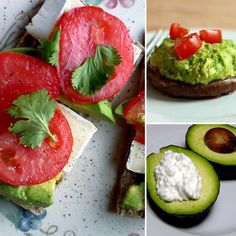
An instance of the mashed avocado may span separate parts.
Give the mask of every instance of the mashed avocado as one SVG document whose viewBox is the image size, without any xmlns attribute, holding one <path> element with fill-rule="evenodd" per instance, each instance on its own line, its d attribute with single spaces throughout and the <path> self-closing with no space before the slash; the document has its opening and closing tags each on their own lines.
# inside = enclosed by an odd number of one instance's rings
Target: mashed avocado
<svg viewBox="0 0 236 236">
<path fill-rule="evenodd" d="M 224 40 L 220 43 L 211 44 L 202 42 L 202 47 L 192 56 L 184 60 L 177 59 L 177 56 L 175 51 L 174 46 L 175 41 L 168 38 L 166 38 L 160 46 L 155 48 L 155 49 L 151 56 L 150 61 L 151 66 L 157 67 L 162 75 L 169 79 L 182 81 L 183 82 L 193 84 L 201 84 L 205 85 L 215 80 L 220 80 L 235 76 L 236 76 L 236 46 L 232 40 Z"/>
<path fill-rule="evenodd" d="M 61 176 L 60 174 L 53 179 L 47 182 L 41 184 L 29 186 L 12 186 L 2 182 L 0 182 L 0 195 L 19 204 L 27 206 L 38 207 L 47 207 L 53 204 L 54 200 L 54 192 L 57 181 L 59 181 Z"/>
</svg>

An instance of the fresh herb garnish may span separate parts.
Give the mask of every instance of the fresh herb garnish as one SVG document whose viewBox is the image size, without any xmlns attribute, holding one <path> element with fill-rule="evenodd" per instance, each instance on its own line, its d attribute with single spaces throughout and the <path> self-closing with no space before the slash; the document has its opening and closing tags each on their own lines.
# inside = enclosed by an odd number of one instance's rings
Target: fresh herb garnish
<svg viewBox="0 0 236 236">
<path fill-rule="evenodd" d="M 102 88 L 113 74 L 114 74 L 115 70 L 115 66 L 119 65 L 121 61 L 121 58 L 117 50 L 111 46 L 106 46 L 98 45 L 96 48 L 95 56 L 87 58 L 85 62 L 73 72 L 72 77 L 72 84 L 73 88 L 79 91 L 82 95 L 89 96 L 93 94 L 98 90 Z"/>
<path fill-rule="evenodd" d="M 54 66 L 57 66 L 58 62 L 59 44 L 60 35 L 60 31 L 57 29 L 55 29 L 51 40 L 44 39 L 40 39 L 38 49 L 40 52 L 42 59 L 46 62 Z"/>
<path fill-rule="evenodd" d="M 13 102 L 13 106 L 8 109 L 8 113 L 15 118 L 20 118 L 16 122 L 9 127 L 9 131 L 15 134 L 20 135 L 20 143 L 29 147 L 33 149 L 40 146 L 45 138 L 49 136 L 52 140 L 57 141 L 53 135 L 50 131 L 48 125 L 51 119 L 54 115 L 55 109 L 55 100 L 50 98 L 48 94 L 47 90 L 40 90 L 29 94 L 23 95 L 19 97 Z"/>
</svg>

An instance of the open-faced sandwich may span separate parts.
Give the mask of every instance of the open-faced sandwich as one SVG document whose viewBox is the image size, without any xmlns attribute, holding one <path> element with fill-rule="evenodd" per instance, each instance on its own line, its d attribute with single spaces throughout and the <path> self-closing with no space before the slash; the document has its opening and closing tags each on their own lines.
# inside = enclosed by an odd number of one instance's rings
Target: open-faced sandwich
<svg viewBox="0 0 236 236">
<path fill-rule="evenodd" d="M 116 113 L 123 117 L 129 125 L 130 125 L 134 135 L 130 137 L 127 146 L 128 151 L 125 152 L 126 156 L 123 161 L 122 171 L 121 176 L 119 182 L 119 190 L 117 202 L 117 210 L 120 214 L 129 216 L 134 217 L 144 217 L 145 209 L 145 144 L 144 146 L 145 140 L 145 106 L 145 102 L 144 90 L 138 94 L 138 96 L 124 103 L 117 107 Z"/>
<path fill-rule="evenodd" d="M 216 97 L 233 92 L 236 88 L 236 44 L 231 40 L 226 40 L 222 39 L 222 34 L 221 30 L 200 30 L 200 32 L 189 33 L 188 29 L 181 27 L 179 24 L 175 23 L 170 26 L 170 37 L 165 39 L 159 46 L 156 46 L 150 57 L 147 70 L 148 74 L 148 78 L 152 85 L 160 91 L 167 95 L 175 97 L 198 98 Z"/>
<path fill-rule="evenodd" d="M 89 141 L 97 128 L 90 122 L 77 114 L 63 105 L 57 103 L 55 99 L 58 98 L 60 90 L 60 80 L 55 69 L 51 66 L 42 61 L 30 56 L 11 52 L 1 52 L 0 55 L 0 144 L 0 195 L 12 201 L 35 214 L 40 214 L 44 208 L 53 204 L 55 186 L 73 166 L 75 162 Z"/>
<path fill-rule="evenodd" d="M 141 59 L 143 55 L 143 47 L 137 42 L 133 43 L 127 28 L 121 20 L 98 7 L 90 6 L 86 6 L 79 0 L 70 0 L 54 1 L 46 0 L 37 14 L 32 18 L 32 22 L 25 27 L 27 31 L 20 45 L 21 48 L 14 49 L 14 51 L 30 53 L 37 56 L 56 67 L 59 76 L 61 80 L 61 89 L 59 101 L 76 111 L 101 119 L 106 119 L 112 122 L 116 122 L 112 110 L 112 98 L 120 92 L 129 80 L 134 69 Z M 29 48 L 33 44 L 33 48 Z"/>
</svg>

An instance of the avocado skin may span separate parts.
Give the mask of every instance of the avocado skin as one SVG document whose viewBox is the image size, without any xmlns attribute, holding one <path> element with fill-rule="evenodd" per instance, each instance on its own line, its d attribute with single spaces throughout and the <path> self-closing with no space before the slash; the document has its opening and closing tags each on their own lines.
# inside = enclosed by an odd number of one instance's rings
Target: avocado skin
<svg viewBox="0 0 236 236">
<path fill-rule="evenodd" d="M 29 186 L 14 186 L 1 182 L 0 183 L 0 195 L 7 199 L 15 202 L 19 204 L 31 207 L 47 207 L 53 204 L 54 202 L 54 192 L 57 181 L 60 179 L 61 175 L 60 174 L 51 180 L 41 184 Z"/>
<path fill-rule="evenodd" d="M 210 209 L 216 201 L 219 194 L 220 188 L 220 183 L 218 177 L 215 172 L 216 184 L 216 186 L 215 186 L 217 190 L 214 197 L 215 197 L 210 205 L 206 206 L 208 207 L 204 209 L 195 214 L 171 214 L 167 212 L 156 203 L 153 199 L 151 195 L 152 195 L 150 191 L 151 188 L 149 184 L 149 174 L 151 173 L 147 173 L 148 198 L 150 205 L 155 213 L 163 220 L 168 223 L 175 226 L 184 228 L 186 227 L 190 227 L 198 224 L 203 220 L 204 220 L 207 215 L 208 214 Z M 170 150 L 175 151 L 175 149 L 180 149 L 185 150 L 189 152 L 191 152 L 204 160 L 204 163 L 206 160 L 199 155 L 191 151 L 178 146 L 170 145 L 162 148 L 161 147 L 160 152 L 164 150 Z M 149 172 L 148 163 L 149 158 L 150 158 L 157 153 L 152 153 L 148 155 L 147 160 L 147 172 Z M 212 166 L 212 170 L 214 173 L 214 169 Z M 210 166 L 212 165 L 208 162 L 207 162 Z"/>
<path fill-rule="evenodd" d="M 58 99 L 61 103 L 67 106 L 76 112 L 82 113 L 86 115 L 88 115 L 96 119 L 104 119 L 110 122 L 115 123 L 117 123 L 116 122 L 111 106 L 110 102 L 108 100 L 104 100 L 98 103 L 92 104 L 82 104 L 76 103 L 61 95 Z"/>
<path fill-rule="evenodd" d="M 203 154 L 199 154 L 189 143 L 191 130 L 195 128 L 196 127 L 205 126 L 203 125 L 196 124 L 189 127 L 185 136 L 186 147 L 190 150 L 200 155 L 204 158 L 208 160 L 213 166 L 217 173 L 220 180 L 227 180 L 236 179 L 236 152 L 233 152 L 235 156 L 235 164 L 229 164 L 225 163 L 225 164 L 218 163 L 212 160 L 209 160 L 209 158 Z M 231 128 L 235 129 L 235 133 L 236 132 L 236 128 L 232 126 L 228 125 L 219 125 L 215 124 L 210 128 L 213 128 L 221 126 L 225 126 L 223 127 L 227 129 L 227 127 L 233 129 Z M 227 156 L 230 155 L 226 153 L 222 154 Z M 212 150 L 211 152 L 213 152 Z"/>
<path fill-rule="evenodd" d="M 171 225 L 181 228 L 187 228 L 192 227 L 201 223 L 207 216 L 208 215 L 211 208 L 211 206 L 207 209 L 199 214 L 191 215 L 185 216 L 187 215 L 172 215 L 167 213 L 159 207 L 157 205 L 152 199 L 148 190 L 147 197 L 148 201 L 152 209 L 160 218 L 162 220 Z M 214 204 L 213 202 L 212 206 Z"/>
</svg>

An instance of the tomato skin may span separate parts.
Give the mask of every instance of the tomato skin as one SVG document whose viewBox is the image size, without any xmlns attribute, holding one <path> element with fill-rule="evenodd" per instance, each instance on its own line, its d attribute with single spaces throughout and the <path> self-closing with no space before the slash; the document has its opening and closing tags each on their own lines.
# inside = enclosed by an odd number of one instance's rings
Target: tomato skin
<svg viewBox="0 0 236 236">
<path fill-rule="evenodd" d="M 128 103 L 125 107 L 124 110 L 124 114 L 125 118 L 129 124 L 139 124 L 138 118 L 139 114 L 145 114 L 144 103 L 144 91 L 140 92 L 138 95 L 130 101 Z"/>
<path fill-rule="evenodd" d="M 42 61 L 35 58 L 27 55 L 10 52 L 1 52 L 0 55 L 0 110 L 8 108 L 15 99 L 19 96 L 23 94 L 35 91 L 41 89 L 47 89 L 50 96 L 54 98 L 58 97 L 60 90 L 60 80 L 55 69 L 51 66 Z"/>
<path fill-rule="evenodd" d="M 6 183 L 16 186 L 21 185 L 34 185 L 48 181 L 53 178 L 59 173 L 60 173 L 68 161 L 71 153 L 73 143 L 73 139 L 70 127 L 66 119 L 60 110 L 56 110 L 54 116 L 49 124 L 49 129 L 56 137 L 58 141 L 56 145 L 51 145 L 51 138 L 46 138 L 41 146 L 35 149 L 31 149 L 20 144 L 19 143 L 19 136 L 13 134 L 8 131 L 8 128 L 14 120 L 5 112 L 1 111 L 0 138 L 0 179 Z"/>
<path fill-rule="evenodd" d="M 117 18 L 107 13 L 100 8 L 92 6 L 84 6 L 86 7 L 75 8 L 68 12 L 64 13 L 55 26 L 55 28 L 59 28 L 61 33 L 60 40 L 59 63 L 58 68 L 58 72 L 62 82 L 62 90 L 65 96 L 72 100 L 73 102 L 82 103 L 95 103 L 113 96 L 120 91 L 127 82 L 132 74 L 134 55 L 132 40 L 129 35 L 129 33 L 124 24 Z M 89 57 L 94 56 L 97 45 L 109 45 L 117 49 L 122 59 L 121 63 L 115 67 L 115 73 L 103 88 L 91 96 L 83 96 L 71 86 L 71 76 L 73 71 L 79 66 Z"/>
<path fill-rule="evenodd" d="M 187 36 L 188 37 L 181 38 L 177 38 L 175 44 L 175 49 L 178 56 L 180 60 L 185 59 L 191 56 L 197 52 L 201 47 L 202 46 L 202 42 L 198 34 L 196 33 L 194 33 Z"/>
<path fill-rule="evenodd" d="M 176 23 L 172 23 L 170 27 L 169 36 L 170 34 L 170 39 L 172 39 L 173 40 L 177 38 L 181 38 L 188 34 L 189 30 L 180 26 L 180 24 Z"/>
<path fill-rule="evenodd" d="M 222 40 L 222 34 L 221 30 L 200 30 L 200 36 L 201 40 L 206 41 L 204 42 L 212 44 L 215 43 L 220 43 Z"/>
</svg>

